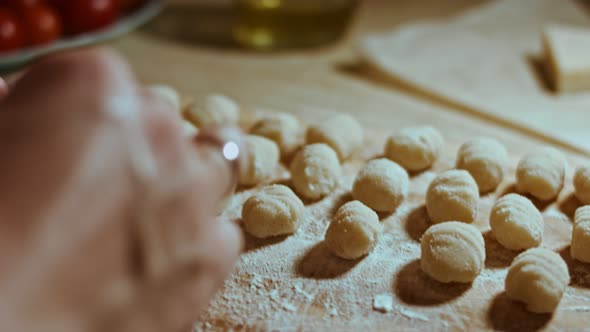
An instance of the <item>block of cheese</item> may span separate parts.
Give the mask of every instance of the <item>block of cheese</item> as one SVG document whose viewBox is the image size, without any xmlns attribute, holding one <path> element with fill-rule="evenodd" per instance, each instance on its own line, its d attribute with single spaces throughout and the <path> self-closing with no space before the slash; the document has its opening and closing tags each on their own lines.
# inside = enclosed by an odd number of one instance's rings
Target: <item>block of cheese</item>
<svg viewBox="0 0 590 332">
<path fill-rule="evenodd" d="M 590 28 L 586 28 L 554 24 L 546 26 L 543 36 L 543 46 L 547 68 L 547 72 L 554 90 L 567 93 L 585 91 L 590 91 Z"/>
</svg>

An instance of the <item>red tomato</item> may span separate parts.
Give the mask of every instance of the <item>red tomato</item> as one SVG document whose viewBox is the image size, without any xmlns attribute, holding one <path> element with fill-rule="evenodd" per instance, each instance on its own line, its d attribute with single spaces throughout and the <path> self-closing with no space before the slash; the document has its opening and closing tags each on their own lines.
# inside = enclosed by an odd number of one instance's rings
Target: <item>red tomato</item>
<svg viewBox="0 0 590 332">
<path fill-rule="evenodd" d="M 22 12 L 22 16 L 23 22 L 27 36 L 27 41 L 29 45 L 40 45 L 49 43 L 59 38 L 62 32 L 62 26 L 60 17 L 52 7 L 40 3 L 27 9 Z"/>
<path fill-rule="evenodd" d="M 43 0 L 6 0 L 9 6 L 15 10 L 20 11 L 26 9 L 44 2 Z"/>
<path fill-rule="evenodd" d="M 57 9 L 60 13 L 65 9 L 67 5 L 69 0 L 47 0 L 43 1 L 50 5 Z M 31 1 L 36 1 L 34 0 L 33 0 Z M 73 1 L 78 1 L 76 0 L 75 0 Z"/>
<path fill-rule="evenodd" d="M 82 33 L 100 29 L 114 22 L 118 17 L 120 13 L 120 7 L 117 0 L 76 0 L 66 4 L 64 11 L 64 21 L 67 32 L 76 34 L 77 33 Z"/>
<path fill-rule="evenodd" d="M 5 52 L 15 50 L 21 48 L 24 44 L 24 37 L 23 28 L 21 23 L 18 18 L 13 12 L 9 10 L 4 8 L 0 8 L 0 52 Z"/>
</svg>

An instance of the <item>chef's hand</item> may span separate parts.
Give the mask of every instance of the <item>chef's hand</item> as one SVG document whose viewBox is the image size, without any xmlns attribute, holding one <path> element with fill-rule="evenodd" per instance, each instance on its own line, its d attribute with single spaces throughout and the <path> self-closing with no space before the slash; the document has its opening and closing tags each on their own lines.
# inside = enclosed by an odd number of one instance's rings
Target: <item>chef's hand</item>
<svg viewBox="0 0 590 332">
<path fill-rule="evenodd" d="M 52 57 L 35 65 L 11 87 L 9 93 L 0 103 L 0 331 L 173 331 L 189 327 L 231 270 L 242 245 L 242 238 L 235 225 L 215 220 L 216 210 L 231 181 L 229 165 L 219 157 L 215 145 L 195 143 L 181 134 L 180 119 L 167 100 L 139 86 L 127 66 L 116 54 L 106 50 L 86 50 Z"/>
</svg>

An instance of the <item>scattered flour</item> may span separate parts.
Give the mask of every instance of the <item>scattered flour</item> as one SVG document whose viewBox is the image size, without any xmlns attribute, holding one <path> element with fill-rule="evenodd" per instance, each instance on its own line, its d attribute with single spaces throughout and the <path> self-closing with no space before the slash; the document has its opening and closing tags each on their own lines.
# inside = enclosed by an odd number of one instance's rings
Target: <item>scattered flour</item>
<svg viewBox="0 0 590 332">
<path fill-rule="evenodd" d="M 352 160 L 343 165 L 342 186 L 329 197 L 306 206 L 304 221 L 296 233 L 285 238 L 261 240 L 246 237 L 246 248 L 232 274 L 206 311 L 202 313 L 195 327 L 197 331 L 316 331 L 320 330 L 353 331 L 391 330 L 394 325 L 399 330 L 427 331 L 433 329 L 434 324 L 443 330 L 483 330 L 491 328 L 490 323 L 494 318 L 505 319 L 512 317 L 511 308 L 501 301 L 506 270 L 515 255 L 496 244 L 489 234 L 489 210 L 500 191 L 480 198 L 480 213 L 474 224 L 484 235 L 486 243 L 486 267 L 471 285 L 439 284 L 424 275 L 420 268 L 419 238 L 428 226 L 423 206 L 425 189 L 437 172 L 453 167 L 454 159 L 443 157 L 433 169 L 413 176 L 411 180 L 408 197 L 392 215 L 382 215 L 383 235 L 374 250 L 362 259 L 351 262 L 339 259 L 330 254 L 322 243 L 325 231 L 335 210 L 350 198 L 349 193 L 357 170 L 362 166 L 362 161 Z M 558 203 L 546 208 L 543 214 L 550 236 L 545 239 L 542 245 L 561 251 L 571 235 L 571 228 L 559 230 L 572 222 L 563 220 L 564 214 L 559 212 Z M 590 310 L 590 287 L 568 287 L 559 309 L 576 315 L 590 326 L 590 315 L 582 315 Z M 240 191 L 230 198 L 221 217 L 239 222 L 241 204 L 257 189 Z M 587 269 L 576 266 L 572 269 L 572 283 L 590 285 L 590 274 Z M 549 324 L 556 329 L 566 328 L 559 313 Z M 507 188 L 514 179 L 508 179 L 499 188 Z M 375 147 L 385 137 L 373 138 Z M 514 174 L 515 159 L 513 164 L 506 174 Z M 567 185 L 563 196 L 572 191 Z M 372 153 L 380 150 L 370 146 Z M 454 152 L 461 142 L 457 142 Z"/>
<path fill-rule="evenodd" d="M 373 302 L 373 309 L 381 312 L 386 313 L 391 312 L 393 309 L 393 300 L 390 294 L 379 294 L 374 297 Z"/>
</svg>

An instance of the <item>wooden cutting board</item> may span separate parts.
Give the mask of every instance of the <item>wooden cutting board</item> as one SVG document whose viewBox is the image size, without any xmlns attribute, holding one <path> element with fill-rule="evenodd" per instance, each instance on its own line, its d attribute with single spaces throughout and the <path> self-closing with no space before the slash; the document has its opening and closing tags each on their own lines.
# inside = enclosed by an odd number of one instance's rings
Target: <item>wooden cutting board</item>
<svg viewBox="0 0 590 332">
<path fill-rule="evenodd" d="M 346 330 L 419 331 L 444 330 L 581 330 L 590 326 L 590 266 L 571 262 L 568 255 L 572 212 L 578 203 L 570 197 L 572 168 L 583 160 L 582 156 L 564 149 L 570 163 L 566 186 L 557 202 L 542 207 L 546 225 L 543 245 L 561 253 L 571 267 L 572 281 L 558 310 L 554 316 L 529 314 L 503 295 L 503 281 L 507 267 L 515 254 L 500 247 L 489 233 L 488 216 L 491 204 L 502 193 L 510 191 L 515 167 L 521 155 L 551 141 L 542 134 L 534 134 L 420 99 L 402 86 L 383 80 L 359 64 L 349 40 L 334 48 L 284 54 L 249 54 L 230 49 L 198 47 L 162 40 L 141 31 L 115 44 L 130 60 L 140 79 L 146 82 L 168 83 L 197 98 L 213 92 L 227 93 L 242 104 L 246 114 L 253 114 L 258 108 L 291 112 L 310 124 L 334 112 L 348 112 L 361 121 L 367 133 L 366 144 L 352 160 L 345 163 L 341 188 L 328 198 L 307 205 L 305 222 L 297 233 L 290 237 L 261 241 L 246 237 L 246 249 L 231 276 L 196 324 L 197 330 L 288 331 Z M 472 285 L 442 285 L 431 280 L 419 270 L 419 237 L 429 224 L 423 207 L 426 186 L 436 173 L 453 166 L 456 152 L 460 144 L 470 138 L 482 135 L 494 137 L 507 146 L 510 154 L 508 176 L 497 192 L 482 197 L 476 226 L 484 233 L 486 241 L 486 268 Z M 381 216 L 385 233 L 375 251 L 361 261 L 349 262 L 332 257 L 322 245 L 323 234 L 335 209 L 349 198 L 348 193 L 355 173 L 365 160 L 380 153 L 386 134 L 403 126 L 429 124 L 440 128 L 447 142 L 441 159 L 432 170 L 412 176 L 409 199 L 391 216 Z M 391 26 L 412 19 L 447 15 L 474 3 L 467 0 L 448 2 L 432 1 L 415 2 L 401 1 L 367 1 L 360 14 L 353 36 L 380 29 L 389 30 Z M 230 200 L 222 218 L 239 221 L 241 204 L 255 189 L 241 191 Z M 377 294 L 389 294 L 394 302 L 392 313 L 381 313 L 372 309 L 372 300 Z M 289 175 L 278 171 L 277 182 Z"/>
</svg>

